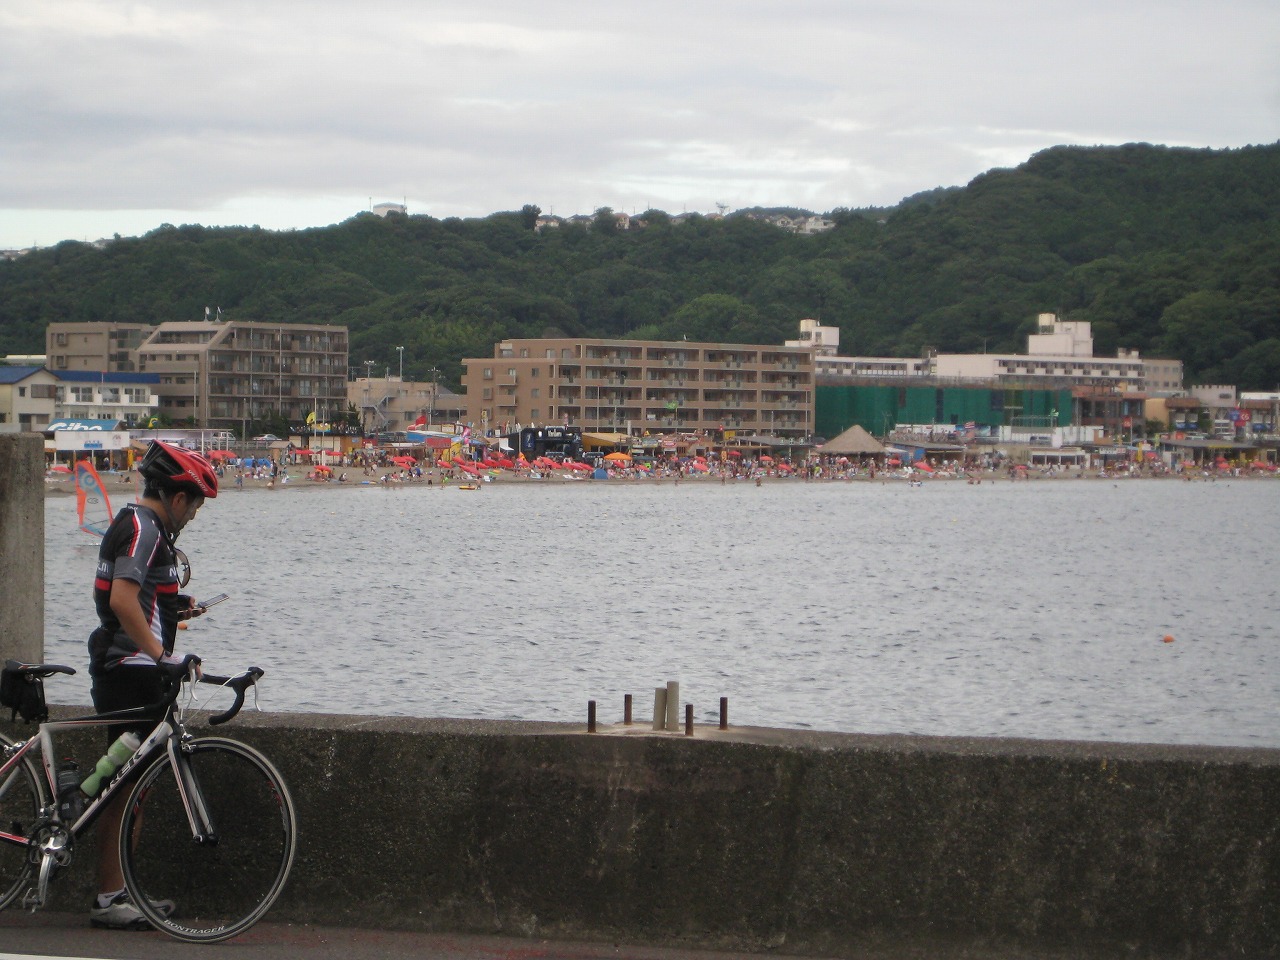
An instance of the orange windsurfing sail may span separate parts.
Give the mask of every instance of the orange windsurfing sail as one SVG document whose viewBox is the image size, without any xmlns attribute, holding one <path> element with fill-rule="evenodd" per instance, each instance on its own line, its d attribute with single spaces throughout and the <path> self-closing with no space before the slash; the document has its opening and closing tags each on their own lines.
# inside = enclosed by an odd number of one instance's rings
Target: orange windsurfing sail
<svg viewBox="0 0 1280 960">
<path fill-rule="evenodd" d="M 79 525 L 84 532 L 100 537 L 104 535 L 113 520 L 113 513 L 107 494 L 98 474 L 91 461 L 86 459 L 76 462 L 74 474 Z"/>
</svg>

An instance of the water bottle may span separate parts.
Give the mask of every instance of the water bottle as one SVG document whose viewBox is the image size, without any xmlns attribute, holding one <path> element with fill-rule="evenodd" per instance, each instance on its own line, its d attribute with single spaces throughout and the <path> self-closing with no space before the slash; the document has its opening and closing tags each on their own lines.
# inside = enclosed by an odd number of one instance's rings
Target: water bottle
<svg viewBox="0 0 1280 960">
<path fill-rule="evenodd" d="M 64 760 L 57 774 L 57 789 L 59 801 L 59 813 L 64 823 L 73 823 L 82 813 L 87 799 L 80 788 L 80 771 L 74 760 Z"/>
<path fill-rule="evenodd" d="M 137 751 L 141 744 L 140 738 L 134 732 L 125 732 L 108 749 L 107 753 L 98 760 L 93 772 L 80 785 L 80 789 L 89 797 L 95 797 L 99 792 L 103 784 Z"/>
</svg>

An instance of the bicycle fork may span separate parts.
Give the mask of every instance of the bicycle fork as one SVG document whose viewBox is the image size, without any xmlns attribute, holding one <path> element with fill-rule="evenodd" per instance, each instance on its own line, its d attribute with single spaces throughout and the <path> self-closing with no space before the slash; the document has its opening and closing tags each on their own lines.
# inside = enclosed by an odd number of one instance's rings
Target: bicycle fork
<svg viewBox="0 0 1280 960">
<path fill-rule="evenodd" d="M 218 838 L 216 827 L 200 786 L 199 781 L 189 759 L 191 751 L 185 740 L 179 743 L 177 738 L 171 738 L 168 744 L 168 750 L 177 785 L 192 833 L 192 838 L 196 844 L 216 845 Z"/>
</svg>

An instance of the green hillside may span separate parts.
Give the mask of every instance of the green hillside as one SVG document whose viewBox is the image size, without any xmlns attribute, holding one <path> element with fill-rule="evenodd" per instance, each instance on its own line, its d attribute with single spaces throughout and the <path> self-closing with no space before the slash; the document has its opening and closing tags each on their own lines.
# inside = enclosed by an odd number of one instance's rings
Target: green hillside
<svg viewBox="0 0 1280 960">
<path fill-rule="evenodd" d="M 361 215 L 331 228 L 279 233 L 253 228 L 162 227 L 144 237 L 118 240 L 102 250 L 72 241 L 0 265 L 0 353 L 42 352 L 44 327 L 51 321 L 199 319 L 207 306 L 220 306 L 227 318 L 342 323 L 352 328 L 352 361 L 394 365 L 395 346 L 404 345 L 405 376 L 422 378 L 435 366 L 456 386 L 463 356 L 489 355 L 498 338 L 557 334 L 774 343 L 795 336 L 798 319 L 808 316 L 841 328 L 844 354 L 914 355 L 929 346 L 944 351 L 1022 351 L 1037 312 L 1092 322 L 1098 354 L 1124 347 L 1183 360 L 1189 381 L 1235 383 L 1245 389 L 1276 389 L 1280 376 L 1280 153 L 1280 143 L 1225 152 L 1145 146 L 1047 149 L 1016 169 L 990 171 L 963 188 L 928 191 L 887 210 L 832 210 L 837 229 L 814 237 L 798 236 L 742 215 L 675 223 L 654 210 L 645 229 L 617 230 L 602 216 L 593 230 L 574 225 L 535 233 L 536 207 L 475 220 Z"/>
</svg>

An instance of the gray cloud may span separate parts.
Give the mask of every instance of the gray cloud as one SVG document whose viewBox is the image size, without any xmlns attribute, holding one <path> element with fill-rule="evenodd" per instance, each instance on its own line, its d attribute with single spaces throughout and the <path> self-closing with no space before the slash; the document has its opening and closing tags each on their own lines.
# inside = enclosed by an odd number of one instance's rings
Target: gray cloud
<svg viewBox="0 0 1280 960">
<path fill-rule="evenodd" d="M 414 212 L 471 216 L 532 202 L 565 213 L 617 208 L 710 209 L 714 203 L 834 207 L 891 203 L 915 191 L 965 182 L 991 166 L 1012 165 L 1051 144 L 1144 141 L 1222 147 L 1275 140 L 1280 123 L 1280 9 L 1272 2 L 1074 2 L 798 0 L 657 0 L 589 6 L 574 0 L 374 3 L 214 0 L 198 6 L 144 0 L 126 5 L 80 0 L 0 1 L 0 246 L 104 232 L 140 232 L 165 219 L 306 226 L 341 219 L 374 200 L 407 198 Z"/>
</svg>

